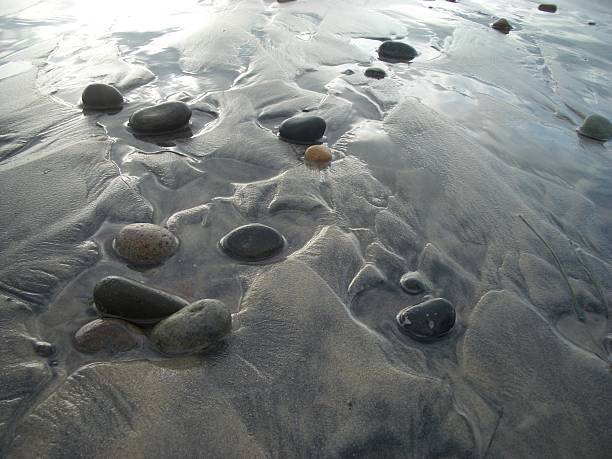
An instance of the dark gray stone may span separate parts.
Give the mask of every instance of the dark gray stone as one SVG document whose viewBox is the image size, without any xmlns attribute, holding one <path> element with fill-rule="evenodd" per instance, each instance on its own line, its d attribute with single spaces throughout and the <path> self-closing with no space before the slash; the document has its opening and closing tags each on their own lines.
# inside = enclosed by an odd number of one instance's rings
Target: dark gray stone
<svg viewBox="0 0 612 459">
<path fill-rule="evenodd" d="M 184 300 L 176 296 L 129 279 L 117 276 L 110 276 L 103 279 L 96 284 L 93 295 L 95 306 L 101 316 L 123 319 L 136 324 L 151 325 L 160 321 L 185 307 L 188 303 Z"/>
<path fill-rule="evenodd" d="M 509 22 L 504 18 L 500 18 L 495 22 L 491 25 L 492 28 L 506 34 L 508 34 L 513 28 Z"/>
<path fill-rule="evenodd" d="M 55 346 L 51 343 L 43 341 L 38 341 L 34 343 L 34 349 L 37 354 L 42 357 L 51 357 L 55 352 Z"/>
<path fill-rule="evenodd" d="M 149 134 L 161 134 L 173 132 L 187 127 L 192 114 L 192 112 L 188 105 L 183 102 L 176 101 L 162 103 L 158 105 L 141 109 L 132 114 L 129 120 L 129 126 L 137 132 Z"/>
<path fill-rule="evenodd" d="M 382 69 L 378 67 L 370 67 L 365 70 L 365 76 L 371 78 L 378 79 L 382 79 L 386 77 L 386 72 Z"/>
<path fill-rule="evenodd" d="M 113 246 L 118 255 L 135 265 L 158 265 L 174 254 L 179 246 L 179 241 L 172 233 L 165 228 L 157 225 L 146 223 L 135 223 L 123 227 L 114 239 Z"/>
<path fill-rule="evenodd" d="M 326 129 L 326 123 L 324 119 L 320 117 L 311 115 L 305 116 L 299 115 L 283 121 L 279 128 L 279 134 L 282 139 L 294 143 L 302 144 L 321 143 Z"/>
<path fill-rule="evenodd" d="M 557 10 L 557 6 L 554 4 L 540 4 L 538 7 L 539 10 L 544 12 L 555 13 Z"/>
<path fill-rule="evenodd" d="M 142 344 L 143 336 L 140 330 L 127 322 L 116 319 L 107 319 L 97 319 L 84 325 L 75 333 L 74 340 L 75 349 L 85 353 L 92 353 L 104 351 L 111 353 L 124 352 L 132 349 Z"/>
<path fill-rule="evenodd" d="M 455 310 L 451 303 L 444 299 L 440 298 L 434 298 L 413 306 L 408 307 L 399 312 L 396 318 L 399 328 L 410 337 L 417 340 L 424 341 L 434 340 L 448 334 L 452 329 L 455 323 L 456 317 Z"/>
<path fill-rule="evenodd" d="M 596 114 L 588 116 L 578 130 L 578 133 L 586 137 L 596 140 L 604 142 L 608 140 L 612 137 L 612 124 L 606 117 Z"/>
<path fill-rule="evenodd" d="M 220 240 L 220 247 L 226 254 L 234 258 L 244 261 L 259 261 L 273 257 L 281 252 L 285 246 L 286 242 L 285 238 L 275 229 L 265 225 L 256 223 L 242 226 L 233 230 Z"/>
<path fill-rule="evenodd" d="M 231 314 L 224 304 L 217 300 L 206 299 L 195 302 L 157 324 L 152 331 L 150 336 L 151 340 L 159 349 L 162 353 L 170 355 L 188 354 L 200 351 L 217 342 L 231 332 L 232 324 Z"/>
<path fill-rule="evenodd" d="M 400 279 L 400 285 L 403 290 L 408 293 L 413 295 L 417 295 L 427 290 L 427 288 L 421 276 L 418 272 L 406 272 Z"/>
<path fill-rule="evenodd" d="M 418 54 L 416 50 L 411 46 L 405 43 L 396 41 L 384 41 L 378 49 L 379 59 L 392 62 L 408 62 L 414 59 Z"/>
<path fill-rule="evenodd" d="M 87 86 L 81 96 L 83 108 L 87 110 L 107 110 L 120 109 L 123 104 L 123 96 L 117 89 L 110 85 L 99 83 L 95 83 Z"/>
</svg>

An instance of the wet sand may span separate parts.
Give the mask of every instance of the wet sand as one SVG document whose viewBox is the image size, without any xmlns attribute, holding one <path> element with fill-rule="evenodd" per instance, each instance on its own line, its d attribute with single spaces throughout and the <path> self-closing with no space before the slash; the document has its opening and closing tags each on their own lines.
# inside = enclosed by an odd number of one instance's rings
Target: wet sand
<svg viewBox="0 0 612 459">
<path fill-rule="evenodd" d="M 557 13 L 538 11 L 538 2 L 430 1 L 241 1 L 107 2 L 97 5 L 69 1 L 11 2 L 0 4 L 0 246 L 0 368 L 0 457 L 390 457 L 607 458 L 612 450 L 612 159 L 612 146 L 576 134 L 584 118 L 595 112 L 612 119 L 611 61 L 612 8 L 603 1 L 559 1 Z M 164 356 L 144 332 L 130 351 L 86 353 L 74 346 L 74 332 L 99 316 L 93 304 L 94 285 L 107 276 L 124 276 L 192 302 L 219 299 L 232 313 L 232 332 L 217 344 L 189 356 Z M 129 223 L 152 223 L 168 228 L 181 243 L 159 266 L 134 266 L 116 253 L 112 240 Z M 454 327 L 434 339 L 420 340 L 397 325 L 398 312 L 432 298 L 444 298 L 455 308 Z M 279 124 L 300 113 L 326 120 L 324 145 L 331 149 L 332 162 L 314 165 L 302 158 L 307 147 L 278 138 Z M 252 261 L 230 256 L 218 242 L 236 228 L 255 223 L 269 226 L 283 236 L 272 256 Z M 127 122 L 139 109 L 169 101 L 184 101 L 192 111 L 188 128 L 161 136 L 138 133 Z M 110 83 L 124 94 L 123 108 L 113 113 L 84 112 L 79 104 L 83 89 L 90 83 Z M 410 63 L 380 61 L 376 50 L 385 39 L 406 42 L 419 53 Z M 507 35 L 489 27 L 500 16 L 514 27 Z M 384 78 L 365 76 L 370 66 L 384 70 Z M 414 291 L 401 283 L 409 277 L 419 280 Z"/>
</svg>

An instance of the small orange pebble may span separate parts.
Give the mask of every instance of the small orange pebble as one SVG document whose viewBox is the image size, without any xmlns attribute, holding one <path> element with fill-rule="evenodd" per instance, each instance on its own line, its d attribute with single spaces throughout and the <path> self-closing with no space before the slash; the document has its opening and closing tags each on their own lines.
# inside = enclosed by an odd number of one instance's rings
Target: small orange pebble
<svg viewBox="0 0 612 459">
<path fill-rule="evenodd" d="M 331 150 L 327 147 L 320 145 L 312 145 L 306 149 L 304 156 L 305 161 L 320 162 L 330 162 L 332 159 L 332 155 Z"/>
</svg>

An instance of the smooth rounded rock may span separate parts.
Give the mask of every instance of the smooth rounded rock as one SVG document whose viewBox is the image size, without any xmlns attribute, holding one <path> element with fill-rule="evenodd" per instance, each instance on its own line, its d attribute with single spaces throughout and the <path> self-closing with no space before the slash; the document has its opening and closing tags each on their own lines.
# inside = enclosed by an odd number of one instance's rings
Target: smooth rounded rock
<svg viewBox="0 0 612 459">
<path fill-rule="evenodd" d="M 554 4 L 540 4 L 538 7 L 539 10 L 544 12 L 555 13 L 557 10 L 557 6 Z"/>
<path fill-rule="evenodd" d="M 99 83 L 95 83 L 87 86 L 83 92 L 81 97 L 83 108 L 87 110 L 105 110 L 120 109 L 123 104 L 123 96 L 117 89 L 110 85 Z"/>
<path fill-rule="evenodd" d="M 407 293 L 413 295 L 417 295 L 427 290 L 426 284 L 423 280 L 421 275 L 417 272 L 406 272 L 400 279 L 400 285 L 403 290 Z"/>
<path fill-rule="evenodd" d="M 244 261 L 261 261 L 273 257 L 281 252 L 286 245 L 286 241 L 282 234 L 273 228 L 262 224 L 255 223 L 242 226 L 233 230 L 220 240 L 220 247 L 226 254 L 236 259 Z"/>
<path fill-rule="evenodd" d="M 307 148 L 305 152 L 304 157 L 305 161 L 318 162 L 330 162 L 332 159 L 332 154 L 331 150 L 327 147 L 320 145 L 314 145 Z"/>
<path fill-rule="evenodd" d="M 418 54 L 416 50 L 411 46 L 405 43 L 396 41 L 385 41 L 378 48 L 379 59 L 394 62 L 408 62 L 414 59 Z"/>
<path fill-rule="evenodd" d="M 231 314 L 224 304 L 217 300 L 205 299 L 193 303 L 157 324 L 151 332 L 150 339 L 162 353 L 170 355 L 188 354 L 200 351 L 217 342 L 230 333 L 232 324 Z"/>
<path fill-rule="evenodd" d="M 102 317 L 119 318 L 140 325 L 152 325 L 175 313 L 187 305 L 186 301 L 176 296 L 129 279 L 117 276 L 109 276 L 98 282 L 94 288 L 93 297 L 96 308 Z"/>
<path fill-rule="evenodd" d="M 143 339 L 143 335 L 136 327 L 124 321 L 116 319 L 97 319 L 82 326 L 74 335 L 74 345 L 77 350 L 86 353 L 93 353 L 103 351 L 114 353 L 127 351 L 141 345 Z"/>
<path fill-rule="evenodd" d="M 34 349 L 37 354 L 42 357 L 51 357 L 55 352 L 55 346 L 51 343 L 43 341 L 36 341 L 34 344 Z"/>
<path fill-rule="evenodd" d="M 292 143 L 302 144 L 321 143 L 326 129 L 326 123 L 324 119 L 320 117 L 312 115 L 298 115 L 282 122 L 279 128 L 279 135 L 282 139 Z"/>
<path fill-rule="evenodd" d="M 176 101 L 162 103 L 158 105 L 141 109 L 131 115 L 128 123 L 131 128 L 141 133 L 152 134 L 160 134 L 169 133 L 187 127 L 192 116 L 192 112 L 188 105 L 183 102 Z"/>
<path fill-rule="evenodd" d="M 492 28 L 501 32 L 508 34 L 513 28 L 509 22 L 504 18 L 500 18 L 495 22 L 491 25 Z"/>
<path fill-rule="evenodd" d="M 442 337 L 448 334 L 452 329 L 455 323 L 456 317 L 456 313 L 454 308 L 451 303 L 444 299 L 440 298 L 434 298 L 413 306 L 409 306 L 398 313 L 396 320 L 400 329 L 409 336 L 414 339 L 424 341 L 434 340 Z"/>
<path fill-rule="evenodd" d="M 577 133 L 589 138 L 600 141 L 605 142 L 612 137 L 612 124 L 606 117 L 596 114 L 594 114 L 587 117 L 579 128 Z"/>
<path fill-rule="evenodd" d="M 369 67 L 364 72 L 365 76 L 370 78 L 377 79 L 382 79 L 386 77 L 386 72 L 382 69 L 378 67 Z"/>
<path fill-rule="evenodd" d="M 118 233 L 113 242 L 113 247 L 117 254 L 131 263 L 137 265 L 158 265 L 174 254 L 179 246 L 179 242 L 175 235 L 165 228 L 157 225 L 146 223 L 136 223 L 124 226 Z"/>
</svg>

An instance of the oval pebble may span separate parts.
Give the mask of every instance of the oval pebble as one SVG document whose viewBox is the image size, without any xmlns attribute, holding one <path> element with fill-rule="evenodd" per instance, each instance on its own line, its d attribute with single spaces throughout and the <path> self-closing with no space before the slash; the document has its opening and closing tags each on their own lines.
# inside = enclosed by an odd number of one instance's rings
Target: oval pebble
<svg viewBox="0 0 612 459">
<path fill-rule="evenodd" d="M 305 144 L 321 143 L 326 129 L 326 123 L 324 119 L 320 117 L 312 115 L 298 115 L 282 122 L 279 128 L 279 135 L 282 139 L 292 143 Z"/>
<path fill-rule="evenodd" d="M 123 96 L 117 89 L 110 85 L 99 83 L 94 83 L 87 86 L 84 90 L 81 97 L 83 108 L 89 110 L 103 110 L 120 109 L 123 104 Z"/>
<path fill-rule="evenodd" d="M 492 28 L 506 34 L 508 34 L 513 28 L 509 22 L 504 18 L 500 18 L 491 25 Z"/>
<path fill-rule="evenodd" d="M 386 72 L 382 68 L 376 67 L 370 67 L 366 69 L 364 73 L 366 77 L 377 79 L 382 79 L 386 77 Z"/>
<path fill-rule="evenodd" d="M 143 340 L 143 336 L 139 329 L 124 321 L 116 319 L 97 319 L 82 326 L 74 335 L 74 344 L 76 349 L 85 353 L 93 353 L 103 351 L 112 353 L 128 351 L 142 344 Z"/>
<path fill-rule="evenodd" d="M 579 128 L 577 133 L 589 138 L 600 141 L 605 142 L 612 137 L 612 124 L 606 117 L 596 114 L 594 114 L 587 117 Z"/>
<path fill-rule="evenodd" d="M 96 308 L 102 317 L 119 318 L 140 325 L 149 325 L 154 324 L 175 313 L 187 305 L 186 301 L 176 296 L 129 279 L 117 276 L 109 276 L 98 282 L 94 288 L 93 297 Z"/>
<path fill-rule="evenodd" d="M 131 263 L 137 265 L 158 265 L 174 254 L 179 246 L 179 241 L 174 234 L 165 228 L 157 225 L 146 223 L 135 223 L 124 226 L 118 233 L 113 242 L 113 247 L 117 254 Z"/>
<path fill-rule="evenodd" d="M 189 106 L 183 102 L 177 101 L 171 101 L 138 110 L 130 116 L 128 124 L 134 130 L 142 133 L 153 134 L 161 134 L 173 132 L 181 129 L 187 126 L 192 115 L 192 112 Z"/>
<path fill-rule="evenodd" d="M 538 7 L 539 10 L 544 12 L 555 13 L 557 10 L 557 6 L 554 4 L 540 4 Z"/>
<path fill-rule="evenodd" d="M 445 299 L 439 298 L 433 298 L 416 305 L 410 306 L 402 310 L 397 314 L 396 319 L 398 325 L 401 330 L 413 339 L 423 341 L 435 340 L 448 334 L 452 329 L 455 323 L 456 315 L 455 309 L 451 303 Z"/>
<path fill-rule="evenodd" d="M 232 325 L 231 314 L 224 304 L 218 300 L 204 299 L 191 304 L 178 312 L 160 322 L 153 328 L 150 337 L 155 346 L 164 354 L 173 355 L 188 354 L 200 351 L 217 342 L 230 333 Z"/>
<path fill-rule="evenodd" d="M 262 224 L 255 223 L 242 226 L 231 231 L 220 240 L 220 247 L 226 254 L 236 259 L 244 261 L 259 261 L 273 257 L 281 252 L 285 246 L 286 241 L 282 234 L 273 228 Z"/>
<path fill-rule="evenodd" d="M 424 292 L 427 288 L 419 272 L 406 272 L 400 279 L 400 285 L 403 290 L 407 293 L 413 295 L 417 295 Z"/>
<path fill-rule="evenodd" d="M 408 62 L 414 59 L 418 54 L 416 50 L 411 46 L 405 43 L 396 41 L 385 41 L 379 46 L 378 51 L 379 59 L 392 62 Z"/>
<path fill-rule="evenodd" d="M 327 147 L 320 145 L 314 145 L 307 148 L 304 155 L 304 159 L 307 161 L 318 162 L 330 162 L 332 159 L 332 155 L 331 150 Z"/>
</svg>

